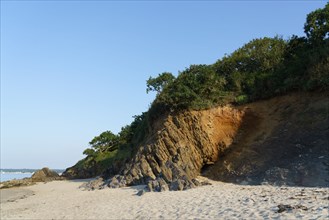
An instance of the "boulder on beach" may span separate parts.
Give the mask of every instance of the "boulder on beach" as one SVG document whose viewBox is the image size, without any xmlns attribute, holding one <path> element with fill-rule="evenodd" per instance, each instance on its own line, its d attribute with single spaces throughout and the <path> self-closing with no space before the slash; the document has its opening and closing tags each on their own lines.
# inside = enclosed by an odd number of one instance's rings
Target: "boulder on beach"
<svg viewBox="0 0 329 220">
<path fill-rule="evenodd" d="M 32 181 L 35 182 L 42 182 L 56 180 L 62 179 L 61 178 L 58 173 L 49 169 L 50 168 L 45 167 L 40 170 L 37 170 L 31 177 Z"/>
</svg>

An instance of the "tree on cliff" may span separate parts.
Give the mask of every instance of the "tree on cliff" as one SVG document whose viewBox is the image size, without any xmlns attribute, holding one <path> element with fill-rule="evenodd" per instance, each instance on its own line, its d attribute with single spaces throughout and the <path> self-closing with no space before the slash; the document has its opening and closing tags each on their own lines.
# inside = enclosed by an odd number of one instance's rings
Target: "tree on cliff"
<svg viewBox="0 0 329 220">
<path fill-rule="evenodd" d="M 329 3 L 327 3 L 325 7 L 314 11 L 308 14 L 304 27 L 304 31 L 307 37 L 292 36 L 288 42 L 284 57 L 284 61 L 273 80 L 276 84 L 275 88 L 283 93 L 293 90 L 327 90 L 329 87 Z"/>
<path fill-rule="evenodd" d="M 103 152 L 106 151 L 113 151 L 117 149 L 119 144 L 119 140 L 118 136 L 114 134 L 110 131 L 105 131 L 98 136 L 94 137 L 89 143 L 93 149 L 94 148 L 97 151 Z"/>
<path fill-rule="evenodd" d="M 327 3 L 325 7 L 323 9 L 319 9 L 314 11 L 307 15 L 307 17 L 306 22 L 304 26 L 304 30 L 309 40 L 313 42 L 317 42 L 317 43 L 321 42 L 325 39 L 329 39 L 329 3 Z"/>
<path fill-rule="evenodd" d="M 94 157 L 96 153 L 96 151 L 94 149 L 88 148 L 84 150 L 83 153 L 85 155 L 89 156 L 90 157 Z"/>
<path fill-rule="evenodd" d="M 226 84 L 224 77 L 217 75 L 213 67 L 209 65 L 191 65 L 190 67 L 179 73 L 179 75 L 176 80 L 164 89 L 162 93 L 158 97 L 157 102 L 162 103 L 166 103 L 170 108 L 175 109 L 186 109 L 190 108 L 195 109 L 200 109 L 204 108 L 211 107 L 213 103 L 216 103 L 221 96 L 221 92 Z"/>
<path fill-rule="evenodd" d="M 274 71 L 282 62 L 286 46 L 286 42 L 282 39 L 278 37 L 272 38 L 265 37 L 265 38 L 254 39 L 235 51 L 230 55 L 225 57 L 214 64 L 216 71 L 219 75 L 224 76 L 227 82 L 225 90 L 234 92 L 238 95 L 247 95 L 251 100 L 261 97 L 266 96 L 271 86 L 271 81 L 269 80 Z"/>
<path fill-rule="evenodd" d="M 146 91 L 147 93 L 150 91 L 155 91 L 159 94 L 163 89 L 165 87 L 170 84 L 170 83 L 174 81 L 175 77 L 170 73 L 169 72 L 165 72 L 160 74 L 155 78 L 151 77 L 147 80 L 147 87 Z"/>
</svg>

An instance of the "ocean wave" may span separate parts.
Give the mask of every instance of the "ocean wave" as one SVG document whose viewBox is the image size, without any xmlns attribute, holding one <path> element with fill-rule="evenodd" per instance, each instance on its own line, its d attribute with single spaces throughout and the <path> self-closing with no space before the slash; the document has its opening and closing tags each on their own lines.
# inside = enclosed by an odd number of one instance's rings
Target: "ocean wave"
<svg viewBox="0 0 329 220">
<path fill-rule="evenodd" d="M 24 174 L 30 174 L 32 175 L 35 171 L 36 173 L 37 169 L 0 169 L 0 173 L 3 174 L 17 174 L 15 175 Z M 54 169 L 52 170 L 60 174 L 64 172 L 64 169 Z"/>
<path fill-rule="evenodd" d="M 8 171 L 1 171 L 1 174 L 32 174 L 35 172 L 25 172 L 23 171 L 24 172 L 17 171 L 19 172 L 15 171 L 16 172 Z"/>
</svg>

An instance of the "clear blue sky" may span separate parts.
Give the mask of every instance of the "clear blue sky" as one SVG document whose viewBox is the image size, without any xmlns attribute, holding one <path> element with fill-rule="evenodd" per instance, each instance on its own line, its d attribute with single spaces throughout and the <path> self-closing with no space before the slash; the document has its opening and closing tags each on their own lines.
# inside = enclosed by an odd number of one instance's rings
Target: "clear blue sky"
<svg viewBox="0 0 329 220">
<path fill-rule="evenodd" d="M 325 5 L 326 1 L 313 1 L 204 1 L 155 2 L 145 1 L 22 1 L 1 1 L 1 168 L 39 168 L 46 166 L 53 168 L 66 168 L 83 158 L 82 152 L 93 137 L 106 130 L 110 130 L 117 134 L 121 127 L 132 122 L 132 116 L 147 110 L 151 102 L 154 98 L 154 94 L 146 94 L 146 81 L 148 77 L 167 71 L 177 74 L 179 70 L 183 70 L 191 64 L 211 64 L 224 55 L 232 52 L 254 38 L 279 35 L 287 38 L 293 34 L 303 35 L 303 26 L 308 13 Z"/>
</svg>

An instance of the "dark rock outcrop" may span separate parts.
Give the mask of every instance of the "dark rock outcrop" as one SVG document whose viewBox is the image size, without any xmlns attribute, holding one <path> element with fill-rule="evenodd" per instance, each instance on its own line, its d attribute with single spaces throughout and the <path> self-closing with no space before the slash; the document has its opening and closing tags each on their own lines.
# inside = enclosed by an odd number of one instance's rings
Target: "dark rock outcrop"
<svg viewBox="0 0 329 220">
<path fill-rule="evenodd" d="M 103 181 L 105 180 L 101 177 L 99 177 L 94 180 L 87 182 L 81 185 L 79 188 L 86 190 L 90 190 L 103 189 L 106 187 L 107 187 L 107 181 Z"/>
</svg>

